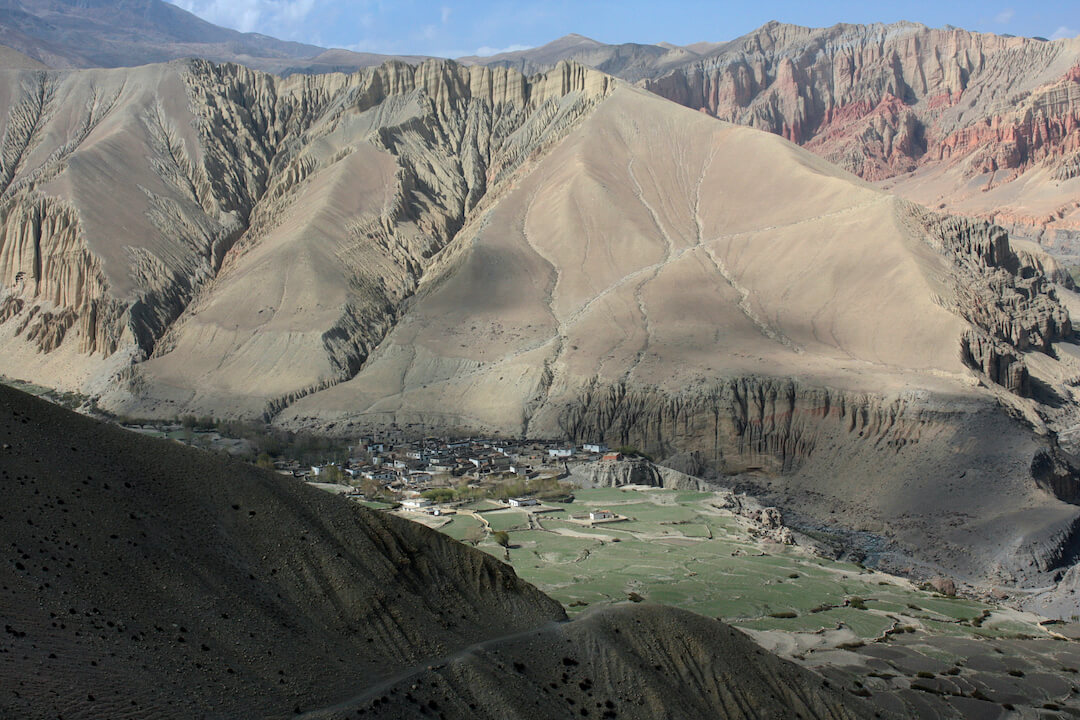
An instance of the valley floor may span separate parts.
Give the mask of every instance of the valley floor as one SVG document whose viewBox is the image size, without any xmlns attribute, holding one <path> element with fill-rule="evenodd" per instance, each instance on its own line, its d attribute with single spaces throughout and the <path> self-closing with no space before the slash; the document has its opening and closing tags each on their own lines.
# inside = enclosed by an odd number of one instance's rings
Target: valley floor
<svg viewBox="0 0 1080 720">
<path fill-rule="evenodd" d="M 512 565 L 519 575 L 562 603 L 572 616 L 603 606 L 645 601 L 670 605 L 722 620 L 743 630 L 764 647 L 820 673 L 830 682 L 870 701 L 881 710 L 919 717 L 996 717 L 1017 709 L 1030 714 L 1049 709 L 1080 714 L 1080 625 L 1052 621 L 997 604 L 948 596 L 855 564 L 822 558 L 806 547 L 784 544 L 732 509 L 731 493 L 695 492 L 632 487 L 576 490 L 574 500 L 516 509 L 488 501 L 461 507 L 454 514 L 435 516 L 406 511 L 398 512 L 460 540 L 482 537 L 477 546 Z M 587 515 L 608 510 L 615 518 L 590 523 Z M 491 539 L 498 530 L 510 534 L 506 549 Z"/>
</svg>

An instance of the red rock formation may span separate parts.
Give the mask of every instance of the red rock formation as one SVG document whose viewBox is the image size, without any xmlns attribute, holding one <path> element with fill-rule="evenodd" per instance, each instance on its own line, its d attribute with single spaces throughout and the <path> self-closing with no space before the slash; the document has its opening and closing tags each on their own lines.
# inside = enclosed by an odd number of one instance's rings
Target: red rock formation
<svg viewBox="0 0 1080 720">
<path fill-rule="evenodd" d="M 777 133 L 872 181 L 911 171 L 930 162 L 966 163 L 965 176 L 1008 170 L 1015 172 L 994 181 L 1003 182 L 1044 161 L 1053 165 L 1071 160 L 1080 147 L 1080 46 L 1072 41 L 1050 42 L 902 23 L 893 25 L 839 25 L 823 30 L 771 23 L 723 48 L 720 52 L 643 83 L 647 89 L 716 117 Z"/>
</svg>

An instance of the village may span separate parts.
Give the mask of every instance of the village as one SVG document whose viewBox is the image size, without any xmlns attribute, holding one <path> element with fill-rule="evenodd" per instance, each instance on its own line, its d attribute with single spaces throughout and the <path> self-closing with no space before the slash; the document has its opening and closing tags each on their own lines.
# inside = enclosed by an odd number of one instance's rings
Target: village
<svg viewBox="0 0 1080 720">
<path fill-rule="evenodd" d="M 377 509 L 394 509 L 436 515 L 471 502 L 496 499 L 505 506 L 526 507 L 545 499 L 570 498 L 573 494 L 572 470 L 592 463 L 615 462 L 641 454 L 633 447 L 612 449 L 600 441 L 577 444 L 548 440 L 521 440 L 485 437 L 427 437 L 420 439 L 396 427 L 346 440 L 273 432 L 255 423 L 230 422 L 205 418 L 184 417 L 171 422 L 113 419 L 129 431 L 248 459 L 256 465 L 332 493 L 342 495 Z"/>
<path fill-rule="evenodd" d="M 412 441 L 390 435 L 383 436 L 367 435 L 348 447 L 348 460 L 306 466 L 293 459 L 274 460 L 275 470 L 326 491 L 344 495 L 372 507 L 438 516 L 470 503 L 487 500 L 502 506 L 542 511 L 544 500 L 568 500 L 573 498 L 573 484 L 565 482 L 575 465 L 597 462 L 618 462 L 624 454 L 601 443 L 586 443 L 580 446 L 546 441 L 517 442 L 510 440 L 482 438 L 428 438 Z M 617 517 L 606 510 L 589 512 L 588 521 L 610 521 Z"/>
</svg>

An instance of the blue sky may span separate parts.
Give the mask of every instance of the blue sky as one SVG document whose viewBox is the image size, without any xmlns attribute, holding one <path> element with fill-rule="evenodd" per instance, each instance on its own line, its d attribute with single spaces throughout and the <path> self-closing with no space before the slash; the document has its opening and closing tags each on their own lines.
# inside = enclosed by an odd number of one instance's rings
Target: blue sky
<svg viewBox="0 0 1080 720">
<path fill-rule="evenodd" d="M 634 0 L 493 0 L 469 2 L 410 0 L 170 0 L 176 4 L 218 25 L 325 46 L 372 52 L 434 55 L 453 57 L 537 46 L 573 31 L 606 42 L 668 42 L 687 44 L 703 40 L 718 41 L 735 38 L 773 19 L 802 25 L 826 26 L 841 22 L 890 22 L 906 19 L 937 27 L 948 24 L 979 31 L 1054 38 L 1080 35 L 1080 3 L 1076 0 L 1037 0 L 1033 2 L 973 2 L 966 0 L 912 0 L 887 5 L 861 0 L 803 0 L 799 2 Z"/>
</svg>

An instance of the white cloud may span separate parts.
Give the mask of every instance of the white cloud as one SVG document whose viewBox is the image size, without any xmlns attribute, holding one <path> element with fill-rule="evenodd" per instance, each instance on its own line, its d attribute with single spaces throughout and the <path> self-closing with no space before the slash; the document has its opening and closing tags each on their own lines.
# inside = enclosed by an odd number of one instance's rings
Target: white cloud
<svg viewBox="0 0 1080 720">
<path fill-rule="evenodd" d="M 515 52 L 526 50 L 531 48 L 531 46 L 517 44 L 513 44 L 503 48 L 496 48 L 488 46 L 483 46 L 477 49 L 474 54 L 478 56 L 484 57 L 506 53 Z"/>
<path fill-rule="evenodd" d="M 452 14 L 452 8 L 446 6 L 441 7 L 441 21 L 444 25 L 448 23 Z"/>
<path fill-rule="evenodd" d="M 245 32 L 259 31 L 273 35 L 289 35 L 290 26 L 304 20 L 314 8 L 316 0 L 172 0 L 176 5 L 210 22 Z"/>
<path fill-rule="evenodd" d="M 1016 12 L 1011 8 L 1007 8 L 996 15 L 994 19 L 996 23 L 1004 25 L 1009 23 L 1013 18 Z"/>
<path fill-rule="evenodd" d="M 1076 37 L 1080 32 L 1074 29 L 1064 26 L 1059 26 L 1050 37 L 1051 40 L 1056 40 Z"/>
</svg>

